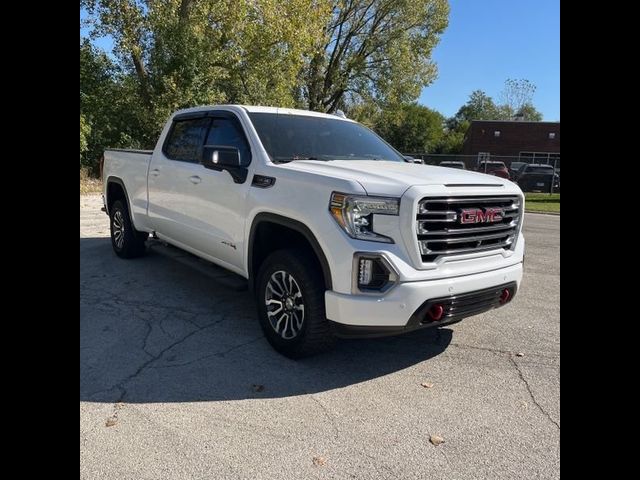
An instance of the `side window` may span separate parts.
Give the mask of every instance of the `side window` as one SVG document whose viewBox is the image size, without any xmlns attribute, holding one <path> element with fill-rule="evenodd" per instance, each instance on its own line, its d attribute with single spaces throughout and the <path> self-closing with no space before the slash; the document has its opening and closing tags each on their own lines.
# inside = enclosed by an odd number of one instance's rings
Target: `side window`
<svg viewBox="0 0 640 480">
<path fill-rule="evenodd" d="M 210 118 L 202 118 L 198 119 L 192 119 L 175 121 L 165 144 L 164 152 L 167 157 L 173 160 L 192 162 L 199 162 L 199 158 L 200 152 L 208 126 L 211 120 Z"/>
<path fill-rule="evenodd" d="M 205 143 L 206 145 L 229 146 L 239 148 L 241 164 L 246 167 L 251 161 L 251 155 L 249 147 L 240 126 L 233 120 L 226 118 L 214 118 Z"/>
</svg>

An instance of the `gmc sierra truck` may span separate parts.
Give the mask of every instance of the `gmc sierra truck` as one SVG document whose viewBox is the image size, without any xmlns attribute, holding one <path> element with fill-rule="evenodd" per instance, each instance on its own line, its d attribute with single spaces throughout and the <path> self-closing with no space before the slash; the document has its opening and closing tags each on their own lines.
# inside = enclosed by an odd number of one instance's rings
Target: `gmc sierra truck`
<svg viewBox="0 0 640 480">
<path fill-rule="evenodd" d="M 343 116 L 282 108 L 230 105 L 191 108 L 176 112 L 169 118 L 153 151 L 106 150 L 103 169 L 105 210 L 110 218 L 111 243 L 117 256 L 128 259 L 144 254 L 148 235 L 245 277 L 256 299 L 259 321 L 267 339 L 277 351 L 294 359 L 330 348 L 338 337 L 391 335 L 426 327 L 440 327 L 506 304 L 514 298 L 522 277 L 525 242 L 522 233 L 524 195 L 515 183 L 489 174 L 412 163 L 371 130 Z"/>
</svg>

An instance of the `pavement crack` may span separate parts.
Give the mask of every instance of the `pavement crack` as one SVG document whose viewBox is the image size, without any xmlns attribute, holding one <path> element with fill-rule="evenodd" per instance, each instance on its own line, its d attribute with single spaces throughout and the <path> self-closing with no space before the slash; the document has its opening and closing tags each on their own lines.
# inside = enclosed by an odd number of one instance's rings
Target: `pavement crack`
<svg viewBox="0 0 640 480">
<path fill-rule="evenodd" d="M 524 384 L 532 401 L 543 415 L 560 430 L 560 426 L 540 404 L 535 397 L 535 396 L 519 365 L 511 355 L 509 359 L 515 368 L 517 372 L 519 377 Z"/>
<path fill-rule="evenodd" d="M 152 331 L 153 328 L 150 321 L 140 316 L 136 316 L 135 311 L 133 311 L 133 317 L 142 319 L 145 323 L 146 329 L 145 335 L 143 341 L 142 350 L 147 354 L 153 357 L 153 354 L 148 351 L 147 347 L 149 338 L 150 338 Z"/>
<path fill-rule="evenodd" d="M 113 387 L 111 387 L 120 389 L 121 393 L 116 403 L 124 402 L 127 392 L 125 385 L 138 376 L 154 362 L 158 360 L 167 352 L 184 342 L 190 338 L 206 329 L 211 327 L 223 320 L 200 327 L 172 343 L 160 351 L 160 352 L 141 364 L 134 373 L 126 377 Z"/>
<path fill-rule="evenodd" d="M 453 347 L 464 349 L 478 350 L 493 353 L 497 355 L 505 355 L 511 357 L 516 353 L 514 351 L 487 347 L 483 347 L 451 342 L 453 343 L 448 344 Z M 556 359 L 559 357 L 556 355 L 549 355 L 533 353 L 527 353 L 528 356 Z"/>
<path fill-rule="evenodd" d="M 321 409 L 331 425 L 334 431 L 334 440 L 338 442 L 339 434 L 339 430 L 335 422 L 333 415 L 331 415 L 329 411 L 323 403 L 318 400 L 312 393 L 310 396 L 311 400 L 315 402 Z"/>
<path fill-rule="evenodd" d="M 476 350 L 485 351 L 493 353 L 497 355 L 511 355 L 514 353 L 510 351 L 494 348 L 484 347 L 480 347 L 469 345 L 462 344 L 458 343 L 450 343 L 450 347 L 451 346 L 459 348 Z"/>
<path fill-rule="evenodd" d="M 264 336 L 262 335 L 248 341 L 231 347 L 221 352 L 210 353 L 189 361 L 177 364 L 165 365 L 153 366 L 149 368 L 161 369 L 180 367 L 192 364 L 215 356 L 219 357 L 223 357 L 229 353 L 236 350 L 256 342 L 264 338 Z"/>
</svg>

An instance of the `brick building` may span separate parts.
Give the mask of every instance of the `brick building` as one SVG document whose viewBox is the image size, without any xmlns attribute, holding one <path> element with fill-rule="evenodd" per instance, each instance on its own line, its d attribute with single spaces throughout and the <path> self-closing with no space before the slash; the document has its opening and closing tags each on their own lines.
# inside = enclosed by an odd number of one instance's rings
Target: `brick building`
<svg viewBox="0 0 640 480">
<path fill-rule="evenodd" d="M 560 158 L 560 122 L 497 121 L 472 121 L 464 140 L 463 147 L 463 155 L 475 155 L 481 158 L 488 156 L 505 156 L 520 157 L 523 161 L 539 163 L 551 163 Z"/>
</svg>

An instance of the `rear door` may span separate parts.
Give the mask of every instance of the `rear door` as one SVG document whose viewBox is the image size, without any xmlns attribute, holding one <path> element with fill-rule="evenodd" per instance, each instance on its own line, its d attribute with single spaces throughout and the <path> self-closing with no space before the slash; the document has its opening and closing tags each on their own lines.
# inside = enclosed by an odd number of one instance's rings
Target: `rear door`
<svg viewBox="0 0 640 480">
<path fill-rule="evenodd" d="M 202 148 L 211 120 L 204 111 L 196 114 L 175 115 L 162 148 L 155 151 L 149 168 L 148 181 L 149 208 L 148 215 L 154 230 L 161 236 L 173 242 L 190 246 L 192 242 L 192 233 L 189 227 L 193 222 L 189 217 L 193 210 L 193 189 L 198 176 L 205 169 L 200 163 Z"/>
</svg>

